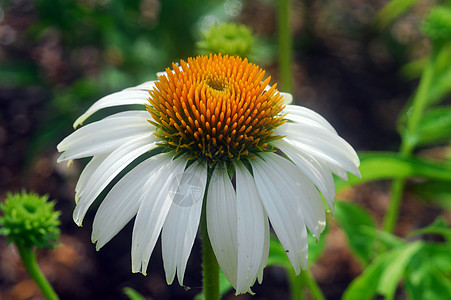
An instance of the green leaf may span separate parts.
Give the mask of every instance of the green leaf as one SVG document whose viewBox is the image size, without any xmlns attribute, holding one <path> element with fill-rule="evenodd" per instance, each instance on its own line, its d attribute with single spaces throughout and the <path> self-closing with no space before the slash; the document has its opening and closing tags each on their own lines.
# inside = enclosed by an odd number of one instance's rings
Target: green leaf
<svg viewBox="0 0 451 300">
<path fill-rule="evenodd" d="M 389 248 L 394 248 L 400 246 L 405 243 L 405 240 L 385 231 L 379 230 L 377 228 L 369 227 L 364 227 L 361 231 L 369 236 L 374 237 L 375 240 L 383 242 Z"/>
<path fill-rule="evenodd" d="M 450 92 L 451 94 L 451 87 L 450 83 L 451 79 L 451 68 L 448 69 L 448 70 L 436 78 L 434 83 L 431 87 L 428 93 L 428 105 L 430 106 L 434 104 L 440 103 Z"/>
<path fill-rule="evenodd" d="M 430 161 L 414 157 L 401 157 L 398 153 L 384 152 L 369 152 L 365 153 L 359 153 L 361 164 L 359 168 L 361 172 L 361 179 L 355 176 L 350 176 L 347 182 L 337 178 L 336 181 L 336 187 L 338 191 L 346 187 L 353 186 L 367 182 L 376 180 L 402 178 L 413 177 L 420 177 L 438 180 L 451 181 L 451 166 Z"/>
<path fill-rule="evenodd" d="M 408 236 L 420 235 L 427 234 L 437 234 L 441 235 L 446 239 L 448 243 L 451 243 L 451 229 L 447 223 L 442 217 L 438 217 L 432 224 L 424 228 L 413 231 L 410 232 Z"/>
<path fill-rule="evenodd" d="M 376 228 L 376 223 L 372 216 L 364 209 L 355 203 L 341 202 L 335 202 L 335 217 L 340 226 L 346 234 L 348 239 L 349 244 L 352 250 L 358 257 L 364 265 L 368 264 L 371 259 L 374 246 L 375 238 L 365 232 L 365 228 Z"/>
<path fill-rule="evenodd" d="M 140 293 L 133 289 L 129 287 L 125 287 L 124 289 L 123 287 L 123 291 L 130 300 L 145 300 L 145 297 L 140 294 Z"/>
<path fill-rule="evenodd" d="M 377 286 L 378 281 L 383 271 L 386 264 L 391 258 L 390 253 L 385 253 L 378 258 L 374 263 L 365 268 L 365 271 L 352 282 L 345 291 L 342 297 L 342 300 L 368 300 L 373 299 L 376 292 Z"/>
<path fill-rule="evenodd" d="M 425 113 L 422 119 L 419 124 L 417 133 L 418 135 L 418 145 L 428 145 L 441 142 L 446 141 L 451 139 L 451 106 L 443 106 L 434 108 Z"/>
<path fill-rule="evenodd" d="M 412 256 L 418 252 L 422 248 L 423 244 L 420 242 L 415 242 L 402 247 L 400 251 L 393 260 L 386 265 L 383 272 L 378 285 L 377 291 L 388 299 L 394 299 L 395 294 L 396 290 L 398 284 L 405 272 L 407 266 Z"/>
<path fill-rule="evenodd" d="M 405 282 L 405 287 L 410 300 L 424 300 L 447 299 L 451 299 L 451 280 L 450 276 L 451 268 L 451 262 L 449 258 L 450 248 L 441 243 L 426 243 L 420 252 L 412 258 L 412 262 L 408 269 Z"/>
<path fill-rule="evenodd" d="M 359 300 L 372 299 L 377 294 L 383 295 L 388 299 L 393 299 L 398 284 L 405 272 L 409 262 L 413 256 L 422 248 L 423 242 L 413 242 L 415 243 L 406 244 L 380 255 L 373 263 L 366 268 L 362 274 L 353 281 L 344 293 L 342 300 Z"/>
<path fill-rule="evenodd" d="M 404 13 L 415 4 L 418 0 L 392 0 L 379 11 L 375 18 L 375 23 L 382 28 L 386 27 L 398 17 Z"/>
</svg>

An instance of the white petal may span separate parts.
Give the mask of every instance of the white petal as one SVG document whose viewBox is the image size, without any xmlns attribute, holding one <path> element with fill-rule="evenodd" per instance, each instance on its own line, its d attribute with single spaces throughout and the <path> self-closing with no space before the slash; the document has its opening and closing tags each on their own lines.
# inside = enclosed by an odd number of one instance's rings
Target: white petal
<svg viewBox="0 0 451 300">
<path fill-rule="evenodd" d="M 180 184 L 172 203 L 162 230 L 162 251 L 167 283 L 171 285 L 177 271 L 178 280 L 180 285 L 183 285 L 183 278 L 189 256 L 197 233 L 202 209 L 202 201 L 204 196 L 207 180 L 207 174 L 208 168 L 205 162 L 198 160 L 187 168 L 180 179 Z"/>
<path fill-rule="evenodd" d="M 147 91 L 152 90 L 155 86 L 155 81 L 149 81 L 145 82 L 133 87 L 131 87 L 124 89 L 124 91 L 133 90 L 145 90 Z"/>
<path fill-rule="evenodd" d="M 123 90 L 106 96 L 97 101 L 83 114 L 73 123 L 74 128 L 83 123 L 86 119 L 99 110 L 104 108 L 123 105 L 139 104 L 143 105 L 148 103 L 149 94 L 148 90 L 152 89 L 154 85 L 152 82 L 146 82 L 146 83 L 139 85 L 135 87 L 128 88 Z"/>
<path fill-rule="evenodd" d="M 301 150 L 315 157 L 323 160 L 333 165 L 338 166 L 355 175 L 360 176 L 360 173 L 358 167 L 360 163 L 357 155 L 354 149 L 343 139 L 337 135 L 325 130 L 320 130 L 304 124 L 285 123 L 277 129 L 277 134 L 286 135 L 285 141 L 291 143 Z"/>
<path fill-rule="evenodd" d="M 181 156 L 174 160 L 169 160 L 165 159 L 164 165 L 160 169 L 147 183 L 144 197 L 138 211 L 133 230 L 132 245 L 132 272 L 142 272 L 145 276 L 150 257 L 168 213 L 180 182 L 179 178 L 183 175 L 186 164 L 188 160 L 185 156 Z"/>
<path fill-rule="evenodd" d="M 89 182 L 90 179 L 92 175 L 109 154 L 110 153 L 107 154 L 97 155 L 93 157 L 83 170 L 77 182 L 75 189 L 75 200 L 76 204 L 78 203 L 80 199 L 80 194 L 79 196 L 80 190 L 81 190 L 85 187 L 87 182 Z"/>
<path fill-rule="evenodd" d="M 293 101 L 293 97 L 290 93 L 280 92 L 279 92 L 283 99 L 283 104 L 288 105 L 292 103 Z"/>
<path fill-rule="evenodd" d="M 80 226 L 85 215 L 89 207 L 108 184 L 126 167 L 134 160 L 141 155 L 155 147 L 152 143 L 152 139 L 150 135 L 149 136 L 137 138 L 119 147 L 109 155 L 107 157 L 94 172 L 84 187 L 80 191 L 80 200 L 74 210 L 73 217 L 75 222 Z"/>
<path fill-rule="evenodd" d="M 236 186 L 238 245 L 238 256 L 237 279 L 236 294 L 239 294 L 248 292 L 252 293 L 250 288 L 254 283 L 259 272 L 265 245 L 265 221 L 267 221 L 261 201 L 253 177 L 242 163 L 236 163 Z"/>
<path fill-rule="evenodd" d="M 318 237 L 325 227 L 326 223 L 325 211 L 323 201 L 318 191 L 309 179 L 290 161 L 274 153 L 262 155 L 269 167 L 273 169 L 274 177 L 277 178 L 277 174 L 287 185 L 293 187 L 293 191 L 297 191 L 297 197 L 293 199 L 294 204 L 299 206 L 303 215 L 306 224 L 313 236 Z"/>
<path fill-rule="evenodd" d="M 259 284 L 260 283 L 261 284 L 263 280 L 263 271 L 267 264 L 268 260 L 270 244 L 270 232 L 268 216 L 267 215 L 265 211 L 264 213 L 264 245 L 262 255 L 262 260 L 261 260 L 257 276 Z"/>
<path fill-rule="evenodd" d="M 96 247 L 98 250 L 108 242 L 135 216 L 141 203 L 147 183 L 159 170 L 165 161 L 171 158 L 166 154 L 158 154 L 142 162 L 134 168 L 122 178 L 114 186 L 102 202 L 97 212 L 93 223 L 92 240 L 93 244 L 97 242 Z"/>
<path fill-rule="evenodd" d="M 306 269 L 307 264 L 308 252 L 308 243 L 307 234 L 302 209 L 298 202 L 299 194 L 299 188 L 284 176 L 280 176 L 279 172 L 275 172 L 273 168 L 275 164 L 269 164 L 259 158 L 251 160 L 255 182 L 261 199 L 266 212 L 277 236 L 286 251 L 291 264 L 295 270 L 296 274 L 300 274 L 300 268 Z"/>
<path fill-rule="evenodd" d="M 237 264 L 238 260 L 237 253 L 237 222 L 236 199 L 235 191 L 228 175 L 227 170 L 223 164 L 218 164 L 213 172 L 209 185 L 207 197 L 207 205 L 206 209 L 207 227 L 209 237 L 214 252 L 218 262 L 224 274 L 235 290 L 237 286 Z"/>
<path fill-rule="evenodd" d="M 59 158 L 57 162 L 92 156 L 111 152 L 119 146 L 137 137 L 150 134 L 154 132 L 154 127 L 147 121 L 150 117 L 149 113 L 145 111 L 130 111 L 119 113 L 99 121 L 87 125 L 77 130 L 63 140 L 57 147 L 60 152 L 65 151 Z"/>
<path fill-rule="evenodd" d="M 336 134 L 336 131 L 330 123 L 323 117 L 319 114 L 314 111 L 302 106 L 294 105 L 286 105 L 282 113 L 287 113 L 284 118 L 298 123 L 311 124 L 315 124 L 324 128 Z"/>
<path fill-rule="evenodd" d="M 333 210 L 333 203 L 335 196 L 335 186 L 331 170 L 326 167 L 324 163 L 319 161 L 310 155 L 304 153 L 297 148 L 292 145 L 288 143 L 283 139 L 275 141 L 272 144 L 286 154 L 315 185 L 320 191 L 326 200 L 332 210 Z"/>
</svg>

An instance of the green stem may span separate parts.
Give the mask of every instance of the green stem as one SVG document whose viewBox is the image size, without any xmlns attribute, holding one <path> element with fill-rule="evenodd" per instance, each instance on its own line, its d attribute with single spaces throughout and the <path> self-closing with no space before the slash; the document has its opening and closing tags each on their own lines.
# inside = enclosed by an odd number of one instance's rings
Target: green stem
<svg viewBox="0 0 451 300">
<path fill-rule="evenodd" d="M 325 300 L 325 297 L 316 281 L 315 280 L 309 269 L 305 271 L 301 272 L 300 276 L 304 276 L 303 280 L 308 289 L 309 289 L 310 293 L 314 300 Z"/>
<path fill-rule="evenodd" d="M 435 64 L 436 52 L 433 50 L 431 57 L 424 71 L 417 91 L 414 98 L 409 114 L 405 131 L 402 135 L 402 140 L 400 152 L 402 157 L 407 157 L 411 155 L 417 143 L 417 130 L 424 111 L 427 106 L 427 96 L 433 79 Z M 384 231 L 392 233 L 394 231 L 398 217 L 405 183 L 405 179 L 397 179 L 392 182 L 391 189 L 391 193 L 389 207 L 384 219 L 383 227 Z"/>
<path fill-rule="evenodd" d="M 213 300 L 220 299 L 219 284 L 219 266 L 216 259 L 214 252 L 212 248 L 208 234 L 207 228 L 206 215 L 206 206 L 207 192 L 205 192 L 203 203 L 201 219 L 201 225 L 202 253 L 203 281 L 204 299 Z M 206 190 L 208 190 L 208 181 L 207 186 Z"/>
<path fill-rule="evenodd" d="M 290 14 L 291 4 L 290 0 L 278 0 L 278 44 L 279 66 L 279 71 L 281 90 L 285 92 L 292 93 L 293 88 L 292 81 L 292 37 L 290 23 Z"/>
<path fill-rule="evenodd" d="M 293 269 L 291 268 L 290 268 L 287 273 L 288 273 L 289 285 L 291 297 L 291 300 L 304 300 L 303 289 L 304 286 L 303 277 L 300 276 L 305 272 L 303 271 L 302 270 L 300 275 L 296 275 Z"/>
<path fill-rule="evenodd" d="M 306 287 L 309 290 L 310 294 L 314 300 L 324 300 L 326 299 L 319 286 L 311 274 L 310 270 L 301 271 L 300 275 L 296 276 L 293 269 L 289 268 L 292 270 L 288 271 L 290 291 L 292 300 L 300 300 L 305 299 L 303 292 Z"/>
<path fill-rule="evenodd" d="M 41 271 L 37 263 L 36 255 L 35 250 L 25 246 L 18 244 L 16 244 L 19 253 L 23 263 L 26 269 L 30 275 L 39 287 L 41 289 L 42 293 L 46 299 L 51 300 L 58 300 L 59 298 L 48 281 L 44 275 Z"/>
</svg>

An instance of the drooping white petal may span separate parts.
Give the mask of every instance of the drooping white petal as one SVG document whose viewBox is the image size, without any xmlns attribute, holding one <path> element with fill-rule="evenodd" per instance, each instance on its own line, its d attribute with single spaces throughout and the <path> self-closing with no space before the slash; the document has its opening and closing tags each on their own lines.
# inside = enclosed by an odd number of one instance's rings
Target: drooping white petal
<svg viewBox="0 0 451 300">
<path fill-rule="evenodd" d="M 79 195 L 81 189 L 82 190 L 90 179 L 92 175 L 109 154 L 110 153 L 107 154 L 97 155 L 93 157 L 83 170 L 77 182 L 75 189 L 75 199 L 76 205 L 79 201 L 80 197 Z"/>
<path fill-rule="evenodd" d="M 137 137 L 147 135 L 154 132 L 154 127 L 147 121 L 150 116 L 148 112 L 144 111 L 126 111 L 128 112 L 119 113 L 99 121 L 87 125 L 77 130 L 63 140 L 57 147 L 59 152 L 65 152 L 59 157 L 58 162 L 92 156 L 111 152 L 119 146 Z"/>
<path fill-rule="evenodd" d="M 74 210 L 73 217 L 76 224 L 80 226 L 85 215 L 89 207 L 108 184 L 129 164 L 138 157 L 148 151 L 155 147 L 152 136 L 149 134 L 148 136 L 140 137 L 130 141 L 114 150 L 110 155 L 108 155 L 91 176 L 90 179 L 79 193 L 80 199 Z"/>
<path fill-rule="evenodd" d="M 305 124 L 315 124 L 328 130 L 336 134 L 336 131 L 330 123 L 323 117 L 319 114 L 314 111 L 302 106 L 294 105 L 286 105 L 282 113 L 287 113 L 284 118 L 298 123 Z"/>
<path fill-rule="evenodd" d="M 99 110 L 104 108 L 125 105 L 139 104 L 143 105 L 148 103 L 149 94 L 148 91 L 153 88 L 154 84 L 153 82 L 146 82 L 146 83 L 139 85 L 135 87 L 128 88 L 123 90 L 106 96 L 97 101 L 83 114 L 74 122 L 73 127 L 75 128 L 77 127 L 93 114 Z"/>
<path fill-rule="evenodd" d="M 177 271 L 178 283 L 183 286 L 183 278 L 189 256 L 197 233 L 202 209 L 202 202 L 206 188 L 208 167 L 205 162 L 198 160 L 187 168 L 180 179 L 180 184 L 172 202 L 171 206 L 162 230 L 162 251 L 167 283 L 171 285 Z"/>
<path fill-rule="evenodd" d="M 243 164 L 239 162 L 236 165 L 236 197 L 237 205 L 238 255 L 237 279 L 236 294 L 239 294 L 248 292 L 252 293 L 250 288 L 254 283 L 260 270 L 260 267 L 265 248 L 265 221 L 267 221 L 261 201 L 254 180 L 252 176 Z"/>
<path fill-rule="evenodd" d="M 163 166 L 159 170 L 146 184 L 145 196 L 142 201 L 138 211 L 133 230 L 132 243 L 132 272 L 142 272 L 145 276 L 150 257 L 163 225 L 165 221 L 180 182 L 180 178 L 183 174 L 188 159 L 184 156 L 181 156 L 174 160 L 165 159 Z"/>
<path fill-rule="evenodd" d="M 263 271 L 267 264 L 268 260 L 270 244 L 270 232 L 268 216 L 264 210 L 264 245 L 262 255 L 262 257 L 257 275 L 258 280 L 259 284 L 261 284 L 263 279 Z"/>
<path fill-rule="evenodd" d="M 287 135 L 284 139 L 286 142 L 291 143 L 298 148 L 316 158 L 321 159 L 333 165 L 338 166 L 355 175 L 360 177 L 360 172 L 358 168 L 360 162 L 355 150 L 343 139 L 337 135 L 326 130 L 322 130 L 304 124 L 296 123 L 285 123 L 277 129 L 277 134 Z"/>
<path fill-rule="evenodd" d="M 208 235 L 214 252 L 218 262 L 224 274 L 235 290 L 237 286 L 237 264 L 238 260 L 237 253 L 237 225 L 236 196 L 235 191 L 228 175 L 226 167 L 222 164 L 218 164 L 213 172 L 209 185 L 207 199 L 206 214 Z"/>
<path fill-rule="evenodd" d="M 335 186 L 331 170 L 326 167 L 324 163 L 319 161 L 313 157 L 301 151 L 295 147 L 291 144 L 286 142 L 283 138 L 279 140 L 275 141 L 272 144 L 283 152 L 297 165 L 301 170 L 315 185 L 320 191 L 326 200 L 332 210 L 333 210 L 333 203 L 335 196 Z"/>
<path fill-rule="evenodd" d="M 136 214 L 143 198 L 145 189 L 150 178 L 156 174 L 164 163 L 170 159 L 170 154 L 159 154 L 147 159 L 135 167 L 122 178 L 118 181 L 107 195 L 100 205 L 93 222 L 92 238 L 92 242 L 96 244 L 97 251 L 112 239 Z"/>
<path fill-rule="evenodd" d="M 308 243 L 306 227 L 305 226 L 303 212 L 298 200 L 299 196 L 299 189 L 295 183 L 291 180 L 287 180 L 287 176 L 281 176 L 279 172 L 275 172 L 274 167 L 278 169 L 283 168 L 274 164 L 269 164 L 260 158 L 257 158 L 251 161 L 255 182 L 264 207 L 274 230 L 285 250 L 292 266 L 298 275 L 301 267 L 305 269 L 307 265 L 308 252 Z"/>
<path fill-rule="evenodd" d="M 326 219 L 324 205 L 321 197 L 318 191 L 310 180 L 293 163 L 277 154 L 271 153 L 262 155 L 269 167 L 273 168 L 273 173 L 276 173 L 290 186 L 293 186 L 294 190 L 297 190 L 297 197 L 291 200 L 300 207 L 305 223 L 313 236 L 318 237 L 320 233 L 324 230 L 326 223 Z"/>
</svg>

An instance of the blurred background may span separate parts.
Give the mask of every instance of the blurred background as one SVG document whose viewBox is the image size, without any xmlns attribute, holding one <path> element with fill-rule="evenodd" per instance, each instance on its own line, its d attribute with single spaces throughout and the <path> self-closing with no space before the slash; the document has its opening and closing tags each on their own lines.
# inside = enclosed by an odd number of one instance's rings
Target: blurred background
<svg viewBox="0 0 451 300">
<path fill-rule="evenodd" d="M 185 0 L 136 0 L 124 1 L 102 0 L 7 0 L 0 3 L 0 200 L 4 199 L 7 191 L 17 192 L 24 188 L 57 200 L 56 208 L 61 211 L 62 228 L 61 246 L 52 251 L 39 252 L 39 264 L 62 299 L 126 299 L 121 288 L 132 287 L 148 298 L 159 299 L 191 299 L 201 291 L 201 272 L 200 245 L 196 243 L 189 261 L 185 278 L 186 288 L 176 284 L 166 286 L 159 243 L 153 253 L 147 277 L 131 273 L 130 247 L 131 223 L 98 253 L 90 242 L 91 226 L 95 209 L 90 210 L 81 229 L 72 220 L 73 200 L 76 181 L 86 161 L 75 161 L 71 168 L 56 163 L 58 142 L 73 131 L 72 122 L 95 101 L 104 95 L 156 78 L 156 74 L 175 62 L 199 54 L 196 44 L 211 25 L 228 21 L 244 24 L 251 28 L 258 44 L 258 52 L 253 61 L 263 67 L 272 78 L 271 83 L 278 82 L 277 39 L 277 1 L 263 0 Z M 435 1 L 421 1 L 409 11 L 383 30 L 374 25 L 374 16 L 388 1 L 340 0 L 319 1 L 305 0 L 292 0 L 291 28 L 293 35 L 293 91 L 295 102 L 319 112 L 336 128 L 340 135 L 358 150 L 397 150 L 400 142 L 396 128 L 397 117 L 417 85 L 415 68 L 404 68 L 405 64 L 425 56 L 430 50 L 429 41 L 420 33 L 419 24 Z M 361 267 L 348 249 L 345 236 L 331 218 L 325 253 L 311 269 L 327 299 L 338 299 L 349 284 L 361 271 Z M 0 299 L 41 299 L 40 292 L 25 271 L 13 246 L 8 248 L 6 238 L 0 236 Z M 340 197 L 359 202 L 380 222 L 388 204 L 389 182 L 376 182 L 350 189 Z M 428 224 L 442 211 L 420 205 L 419 200 L 412 196 L 402 207 L 397 233 Z M 285 299 L 289 297 L 286 274 L 280 267 L 266 268 L 263 284 L 254 286 L 255 299 Z M 250 299 L 251 295 L 241 295 L 239 299 Z M 236 298 L 231 294 L 225 298 Z"/>
</svg>

